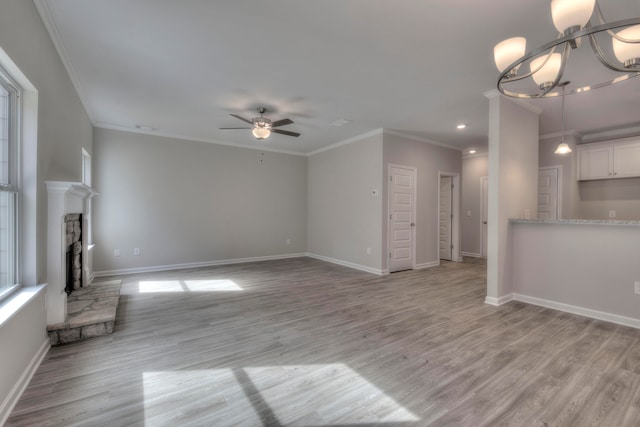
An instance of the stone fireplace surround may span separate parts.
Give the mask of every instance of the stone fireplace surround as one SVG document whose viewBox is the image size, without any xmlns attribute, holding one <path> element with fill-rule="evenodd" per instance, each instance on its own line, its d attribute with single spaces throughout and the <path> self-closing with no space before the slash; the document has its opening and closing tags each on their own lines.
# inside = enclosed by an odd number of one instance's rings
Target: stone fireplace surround
<svg viewBox="0 0 640 427">
<path fill-rule="evenodd" d="M 83 222 L 82 229 L 86 230 L 86 224 L 89 202 L 97 193 L 91 188 L 79 182 L 47 181 L 48 205 L 47 266 L 47 280 L 48 284 L 46 292 L 47 325 L 51 325 L 65 322 L 67 311 L 66 275 L 67 267 L 66 263 L 67 239 L 67 224 L 64 217 L 69 214 L 82 214 Z M 80 273 L 81 277 L 79 280 L 84 284 L 89 284 L 91 280 L 91 256 L 88 239 L 83 238 L 80 247 L 82 263 Z"/>
<path fill-rule="evenodd" d="M 82 254 L 82 241 L 84 238 L 82 231 L 83 215 L 79 213 L 65 215 L 64 220 L 66 233 L 65 234 L 65 241 L 66 249 L 65 260 L 66 268 L 65 291 L 68 295 L 83 286 L 85 283 L 82 276 L 83 263 Z"/>
</svg>

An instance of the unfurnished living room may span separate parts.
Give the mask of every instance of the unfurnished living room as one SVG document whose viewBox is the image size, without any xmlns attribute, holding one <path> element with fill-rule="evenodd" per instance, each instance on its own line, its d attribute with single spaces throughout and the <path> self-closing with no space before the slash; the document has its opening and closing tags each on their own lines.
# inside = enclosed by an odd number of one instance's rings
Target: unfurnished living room
<svg viewBox="0 0 640 427">
<path fill-rule="evenodd" d="M 1 0 L 0 11 L 0 426 L 246 426 L 363 427 L 406 426 L 639 426 L 640 419 L 640 77 L 640 3 L 636 0 L 585 0 L 450 2 L 359 0 L 235 0 Z"/>
</svg>

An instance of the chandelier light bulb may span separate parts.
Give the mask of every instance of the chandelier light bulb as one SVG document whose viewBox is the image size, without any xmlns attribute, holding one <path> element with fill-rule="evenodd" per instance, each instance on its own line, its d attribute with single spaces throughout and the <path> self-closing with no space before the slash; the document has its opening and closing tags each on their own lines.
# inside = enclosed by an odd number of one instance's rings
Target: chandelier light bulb
<svg viewBox="0 0 640 427">
<path fill-rule="evenodd" d="M 510 65 L 524 55 L 526 50 L 526 39 L 523 37 L 514 37 L 505 40 L 494 46 L 494 57 L 495 63 L 499 71 L 502 72 Z M 514 75 L 517 70 L 518 66 L 514 70 Z"/>
<path fill-rule="evenodd" d="M 630 68 L 640 66 L 640 25 L 634 25 L 618 32 L 616 35 L 624 39 L 636 41 L 637 43 L 626 42 L 619 40 L 614 37 L 612 40 L 614 54 L 619 61 L 623 63 L 626 68 Z"/>
<path fill-rule="evenodd" d="M 551 9 L 552 19 L 557 30 L 562 34 L 566 35 L 579 30 L 585 26 L 590 19 L 595 6 L 596 0 L 551 0 Z"/>
<path fill-rule="evenodd" d="M 562 61 L 562 57 L 560 53 L 554 53 L 550 55 L 544 55 L 531 61 L 530 65 L 530 69 L 533 74 L 532 75 L 533 80 L 542 88 L 553 84 L 553 83 L 557 77 L 561 67 Z"/>
</svg>

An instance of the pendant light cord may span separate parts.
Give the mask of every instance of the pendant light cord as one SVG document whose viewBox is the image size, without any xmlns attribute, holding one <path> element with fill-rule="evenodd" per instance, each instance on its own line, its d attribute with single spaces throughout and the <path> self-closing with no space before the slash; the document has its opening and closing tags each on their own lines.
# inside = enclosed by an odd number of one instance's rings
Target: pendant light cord
<svg viewBox="0 0 640 427">
<path fill-rule="evenodd" d="M 562 85 L 562 95 L 561 124 L 561 143 L 564 144 L 564 135 L 565 121 L 564 117 L 565 109 L 565 86 L 567 85 Z"/>
</svg>

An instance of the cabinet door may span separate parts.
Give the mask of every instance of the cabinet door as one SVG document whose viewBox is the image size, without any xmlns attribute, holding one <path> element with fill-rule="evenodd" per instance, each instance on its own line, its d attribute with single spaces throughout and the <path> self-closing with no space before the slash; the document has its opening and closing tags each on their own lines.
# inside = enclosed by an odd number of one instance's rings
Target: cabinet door
<svg viewBox="0 0 640 427">
<path fill-rule="evenodd" d="M 603 146 L 599 147 L 579 148 L 579 162 L 580 166 L 579 171 L 579 179 L 581 180 L 604 179 L 613 177 L 613 146 Z"/>
<path fill-rule="evenodd" d="M 615 177 L 635 177 L 640 176 L 640 142 L 629 142 L 631 143 L 618 144 L 614 146 L 614 167 L 613 171 Z"/>
</svg>

